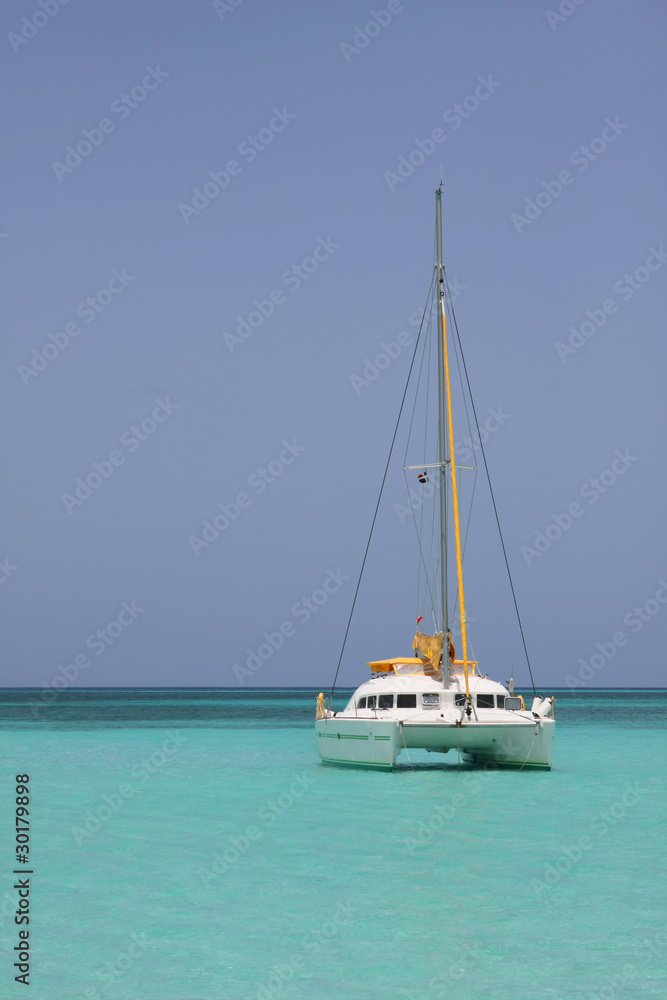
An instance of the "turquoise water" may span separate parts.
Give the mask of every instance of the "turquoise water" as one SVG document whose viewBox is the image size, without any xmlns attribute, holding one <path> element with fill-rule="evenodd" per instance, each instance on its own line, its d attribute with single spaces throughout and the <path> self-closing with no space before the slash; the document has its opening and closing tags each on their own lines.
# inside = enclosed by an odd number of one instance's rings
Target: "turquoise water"
<svg viewBox="0 0 667 1000">
<path fill-rule="evenodd" d="M 559 693 L 554 768 L 551 772 L 486 771 L 457 765 L 456 756 L 434 758 L 418 751 L 394 773 L 335 769 L 318 763 L 313 728 L 315 691 L 171 691 L 68 690 L 47 706 L 36 692 L 0 691 L 0 996 L 22 996 L 13 966 L 18 928 L 14 924 L 14 776 L 29 773 L 31 793 L 30 995 L 35 1000 L 378 1000 L 382 995 L 405 1000 L 522 1000 L 535 997 L 556 1000 L 667 997 L 667 895 L 665 883 L 667 692 L 576 691 Z"/>
</svg>

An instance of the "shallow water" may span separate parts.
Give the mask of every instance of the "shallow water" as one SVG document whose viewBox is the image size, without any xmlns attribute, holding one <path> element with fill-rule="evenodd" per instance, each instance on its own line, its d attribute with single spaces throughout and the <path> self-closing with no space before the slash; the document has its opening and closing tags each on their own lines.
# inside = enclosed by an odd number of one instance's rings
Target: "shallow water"
<svg viewBox="0 0 667 1000">
<path fill-rule="evenodd" d="M 483 771 L 457 765 L 455 754 L 437 758 L 414 750 L 392 774 L 321 766 L 314 747 L 314 690 L 69 690 L 47 705 L 36 691 L 0 691 L 0 875 L 0 978 L 3 996 L 15 995 L 14 866 L 14 775 L 31 774 L 31 996 L 37 1000 L 268 1000 L 375 1000 L 384 994 L 399 998 L 598 1000 L 667 996 L 667 924 L 665 878 L 667 691 L 583 691 L 558 693 L 554 769 L 550 772 Z"/>
</svg>

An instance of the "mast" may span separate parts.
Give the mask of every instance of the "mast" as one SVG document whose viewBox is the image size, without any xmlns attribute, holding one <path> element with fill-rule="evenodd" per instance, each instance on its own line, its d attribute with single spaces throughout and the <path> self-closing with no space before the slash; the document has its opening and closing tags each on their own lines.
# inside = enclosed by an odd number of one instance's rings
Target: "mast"
<svg viewBox="0 0 667 1000">
<path fill-rule="evenodd" d="M 444 267 L 442 257 L 442 239 L 441 186 L 436 192 L 436 241 L 438 292 L 438 352 L 439 370 L 438 374 L 439 394 L 439 457 L 441 477 L 440 505 L 441 519 L 441 573 L 443 601 L 443 685 L 445 655 L 449 661 L 449 627 L 447 597 L 447 513 L 446 468 L 450 466 L 452 494 L 452 509 L 455 540 L 455 554 L 462 649 L 462 664 L 464 669 L 467 713 L 471 712 L 467 647 L 467 632 L 462 570 L 462 556 L 452 412 L 452 404 L 444 298 Z M 449 440 L 449 461 L 446 457 L 446 436 Z M 448 653 L 444 653 L 444 643 Z"/>
<path fill-rule="evenodd" d="M 450 630 L 448 600 L 447 571 L 447 481 L 446 473 L 447 453 L 446 439 L 447 425 L 444 346 L 445 342 L 444 313 L 444 270 L 442 248 L 442 208 L 441 204 L 442 186 L 436 190 L 436 274 L 438 325 L 438 397 L 439 401 L 438 420 L 438 456 L 440 483 L 440 563 L 441 585 L 441 610 L 443 633 L 443 684 L 445 679 L 445 663 L 449 664 L 449 634 Z"/>
</svg>

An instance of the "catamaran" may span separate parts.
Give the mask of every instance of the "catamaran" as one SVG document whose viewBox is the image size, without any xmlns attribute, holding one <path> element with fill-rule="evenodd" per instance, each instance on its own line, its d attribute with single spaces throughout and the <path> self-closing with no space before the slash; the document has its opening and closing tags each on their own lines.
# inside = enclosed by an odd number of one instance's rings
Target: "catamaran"
<svg viewBox="0 0 667 1000">
<path fill-rule="evenodd" d="M 430 492 L 434 499 L 435 559 L 426 564 L 420 542 L 421 561 L 425 572 L 434 578 L 423 588 L 434 626 L 431 632 L 418 630 L 423 617 L 418 615 L 412 655 L 370 661 L 371 677 L 359 686 L 342 711 L 332 711 L 330 698 L 318 695 L 315 726 L 318 752 L 325 763 L 391 769 L 402 752 L 415 748 L 443 754 L 454 751 L 467 762 L 489 766 L 551 769 L 555 725 L 553 696 L 542 698 L 533 685 L 534 697 L 528 710 L 521 695 L 515 694 L 512 679 L 506 685 L 490 679 L 470 653 L 463 579 L 463 549 L 461 525 L 459 472 L 466 468 L 457 461 L 452 413 L 452 355 L 468 379 L 457 327 L 455 339 L 450 332 L 446 314 L 455 319 L 442 253 L 442 183 L 436 192 L 436 234 L 433 278 L 424 315 L 436 319 L 428 324 L 437 340 L 437 461 L 403 467 L 408 471 L 419 469 L 418 482 L 430 485 L 429 470 L 436 478 Z M 457 658 L 452 631 L 454 618 L 452 605 L 457 605 L 461 655 Z M 510 584 L 531 679 L 532 672 L 510 573 Z M 472 396 L 469 392 L 487 477 L 488 471 Z M 510 568 L 501 532 L 501 545 L 508 573 Z M 451 553 L 450 534 L 455 542 Z"/>
</svg>

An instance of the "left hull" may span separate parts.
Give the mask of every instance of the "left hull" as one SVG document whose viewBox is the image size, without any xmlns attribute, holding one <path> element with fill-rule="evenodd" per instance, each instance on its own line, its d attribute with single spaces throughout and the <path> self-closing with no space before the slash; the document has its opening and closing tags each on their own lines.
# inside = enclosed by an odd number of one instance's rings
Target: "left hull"
<svg viewBox="0 0 667 1000">
<path fill-rule="evenodd" d="M 389 720 L 331 718 L 318 720 L 315 722 L 318 751 L 323 762 L 389 769 L 393 767 L 402 745 L 398 722 Z"/>
</svg>

